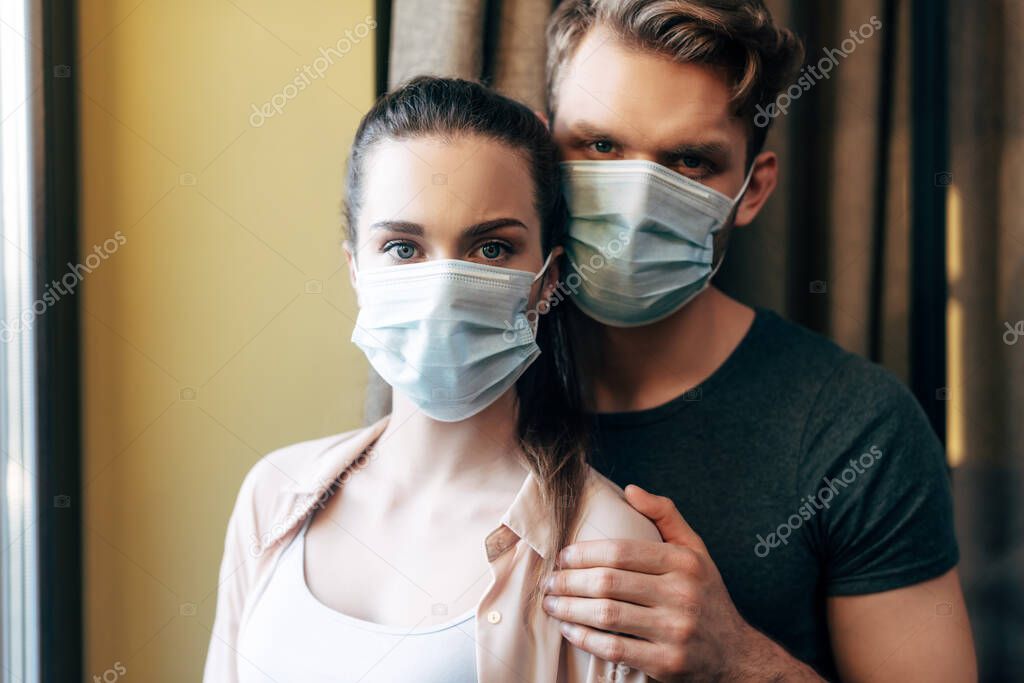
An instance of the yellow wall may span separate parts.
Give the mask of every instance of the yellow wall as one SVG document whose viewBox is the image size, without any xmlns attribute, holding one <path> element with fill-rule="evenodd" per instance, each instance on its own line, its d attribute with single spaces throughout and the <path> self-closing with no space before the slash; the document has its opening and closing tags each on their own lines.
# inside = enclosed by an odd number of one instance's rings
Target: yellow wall
<svg viewBox="0 0 1024 683">
<path fill-rule="evenodd" d="M 153 683 L 199 681 L 215 605 L 216 578 L 227 517 L 243 475 L 262 454 L 287 443 L 339 432 L 360 422 L 365 371 L 363 356 L 349 342 L 355 309 L 339 247 L 339 215 L 344 156 L 360 116 L 372 102 L 374 38 L 371 0 L 306 0 L 300 4 L 256 0 L 80 0 L 79 11 L 83 257 L 119 231 L 125 241 L 86 278 L 83 288 L 87 675 Z M 287 101 L 281 112 L 254 126 L 253 109 L 281 92 Z M 304 90 L 284 90 L 295 78 L 310 84 Z"/>
</svg>

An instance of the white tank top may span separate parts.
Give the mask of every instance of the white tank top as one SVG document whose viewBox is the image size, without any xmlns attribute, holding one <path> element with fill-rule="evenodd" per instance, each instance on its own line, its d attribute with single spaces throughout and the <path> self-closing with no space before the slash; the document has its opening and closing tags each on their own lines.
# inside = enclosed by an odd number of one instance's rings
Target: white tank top
<svg viewBox="0 0 1024 683">
<path fill-rule="evenodd" d="M 283 683 L 291 680 L 309 683 L 392 683 L 396 681 L 416 681 L 420 683 L 476 683 L 475 614 L 470 612 L 446 623 L 421 629 L 388 626 L 358 619 L 329 608 L 318 600 L 309 589 L 304 577 L 304 540 L 309 519 L 279 557 L 271 576 L 239 634 L 237 655 L 239 683 Z"/>
</svg>

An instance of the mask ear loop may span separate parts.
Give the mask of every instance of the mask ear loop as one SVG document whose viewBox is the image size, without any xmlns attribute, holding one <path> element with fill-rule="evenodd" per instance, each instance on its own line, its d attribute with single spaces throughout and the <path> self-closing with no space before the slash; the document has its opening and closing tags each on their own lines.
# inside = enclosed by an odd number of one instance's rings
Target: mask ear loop
<svg viewBox="0 0 1024 683">
<path fill-rule="evenodd" d="M 531 283 L 536 283 L 546 272 L 550 264 L 552 258 L 554 254 L 554 250 L 549 252 L 549 253 L 541 268 L 537 273 L 533 279 Z"/>
<path fill-rule="evenodd" d="M 358 271 L 357 262 L 357 256 L 354 250 L 352 250 L 351 264 L 351 268 L 354 278 L 358 284 L 359 275 Z M 351 242 L 347 242 L 344 244 L 351 246 Z"/>
<path fill-rule="evenodd" d="M 537 331 L 539 324 L 539 311 L 540 299 L 534 309 L 534 314 L 531 321 L 529 314 L 527 317 L 531 332 L 534 338 L 536 338 Z M 554 255 L 554 250 L 550 251 L 541 268 L 534 277 L 531 284 L 534 284 L 544 276 L 549 266 Z"/>
<path fill-rule="evenodd" d="M 739 203 L 746 191 L 752 178 L 754 167 L 752 164 L 739 191 L 732 200 L 732 206 L 728 215 L 727 220 L 732 219 Z M 724 223 L 712 229 L 712 233 L 717 233 L 723 229 L 727 223 Z"/>
<path fill-rule="evenodd" d="M 754 168 L 754 164 L 752 164 L 740 189 L 733 201 L 733 207 L 730 213 L 730 219 L 734 219 L 734 214 L 737 207 L 747 189 L 752 177 Z M 705 288 L 709 286 L 712 280 L 724 262 L 724 255 L 713 267 L 701 291 Z"/>
<path fill-rule="evenodd" d="M 733 200 L 734 209 L 735 205 L 739 203 L 748 187 L 751 180 L 754 168 L 754 164 L 752 164 L 747 174 L 743 184 L 738 193 Z"/>
</svg>

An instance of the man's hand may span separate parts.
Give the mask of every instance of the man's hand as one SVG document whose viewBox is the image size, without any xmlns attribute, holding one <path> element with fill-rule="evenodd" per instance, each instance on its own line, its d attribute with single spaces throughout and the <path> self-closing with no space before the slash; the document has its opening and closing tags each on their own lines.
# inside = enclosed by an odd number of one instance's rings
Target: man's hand
<svg viewBox="0 0 1024 683">
<path fill-rule="evenodd" d="M 669 498 L 653 495 L 632 484 L 625 489 L 629 504 L 656 523 L 664 543 L 629 540 L 587 541 L 565 547 L 559 557 L 559 569 L 546 586 L 545 611 L 564 622 L 561 631 L 573 645 L 603 659 L 637 668 L 658 681 L 730 681 L 823 680 L 742 619 L 700 537 L 689 527 Z"/>
</svg>

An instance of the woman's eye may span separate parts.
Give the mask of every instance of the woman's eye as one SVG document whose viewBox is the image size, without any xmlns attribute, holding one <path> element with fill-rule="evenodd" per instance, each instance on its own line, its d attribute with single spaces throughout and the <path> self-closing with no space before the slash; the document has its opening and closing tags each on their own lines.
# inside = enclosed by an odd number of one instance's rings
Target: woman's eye
<svg viewBox="0 0 1024 683">
<path fill-rule="evenodd" d="M 505 254 L 506 248 L 503 244 L 495 242 L 491 242 L 481 246 L 481 254 L 485 259 L 492 260 L 500 258 Z"/>
<path fill-rule="evenodd" d="M 682 163 L 688 168 L 695 169 L 700 168 L 704 161 L 699 157 L 687 155 L 682 157 Z"/>
<path fill-rule="evenodd" d="M 414 246 L 407 242 L 396 242 L 385 245 L 384 251 L 393 257 L 402 260 L 407 260 L 412 258 L 416 255 L 416 250 Z"/>
<path fill-rule="evenodd" d="M 605 140 L 600 140 L 592 143 L 593 150 L 601 154 L 608 154 L 613 151 L 614 147 L 611 141 Z"/>
</svg>

